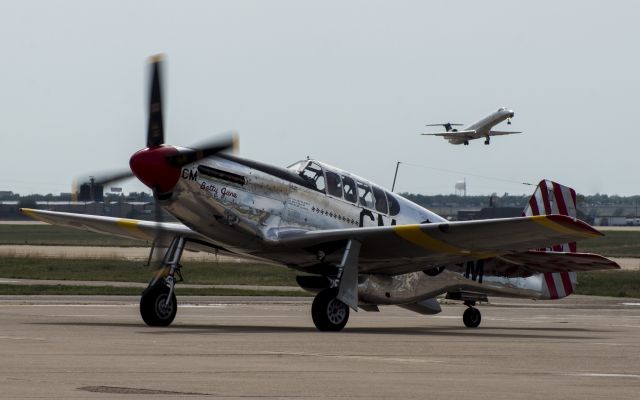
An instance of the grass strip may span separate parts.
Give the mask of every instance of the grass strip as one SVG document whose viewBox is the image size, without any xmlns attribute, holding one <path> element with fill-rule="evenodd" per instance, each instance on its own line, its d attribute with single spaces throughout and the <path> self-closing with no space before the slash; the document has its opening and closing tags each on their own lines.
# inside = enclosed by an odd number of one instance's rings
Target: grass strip
<svg viewBox="0 0 640 400">
<path fill-rule="evenodd" d="M 603 271 L 578 273 L 578 282 L 575 294 L 603 296 L 640 298 L 640 271 L 634 270 L 629 271 L 624 270 L 622 271 Z"/>
<path fill-rule="evenodd" d="M 149 246 L 151 243 L 144 241 L 103 234 L 82 230 L 59 226 L 49 225 L 0 225 L 0 244 L 9 245 L 58 245 L 81 246 L 103 246 L 107 247 L 114 246 L 124 247 Z"/>
<path fill-rule="evenodd" d="M 578 251 L 598 254 L 609 257 L 640 257 L 640 232 L 632 231 L 606 231 L 604 237 L 595 238 L 577 242 Z"/>
<path fill-rule="evenodd" d="M 37 258 L 21 257 L 0 257 L 0 277 L 18 279 L 80 280 L 85 281 L 122 281 L 147 283 L 153 274 L 153 269 L 145 266 L 143 261 L 98 259 Z M 295 277 L 299 273 L 284 267 L 260 264 L 229 262 L 212 263 L 202 262 L 188 262 L 183 264 L 182 272 L 186 283 L 197 284 L 228 285 L 289 286 L 296 286 Z"/>
</svg>

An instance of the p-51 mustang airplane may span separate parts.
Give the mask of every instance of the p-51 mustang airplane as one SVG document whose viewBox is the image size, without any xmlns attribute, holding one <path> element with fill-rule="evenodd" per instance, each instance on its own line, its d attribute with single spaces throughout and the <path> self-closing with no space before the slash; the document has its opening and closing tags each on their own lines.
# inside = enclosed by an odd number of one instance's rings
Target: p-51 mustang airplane
<svg viewBox="0 0 640 400">
<path fill-rule="evenodd" d="M 174 277 L 180 273 L 180 259 L 184 249 L 217 252 L 267 261 L 308 273 L 297 278 L 300 287 L 317 293 L 311 308 L 312 320 L 320 331 L 339 331 L 347 324 L 350 309 L 376 311 L 379 305 L 397 305 L 422 314 L 435 314 L 442 311 L 435 297 L 446 293 L 448 298 L 464 301 L 468 307 L 463 316 L 466 327 L 478 327 L 482 318 L 475 302 L 494 296 L 552 299 L 568 296 L 574 289 L 576 271 L 620 268 L 613 262 L 599 255 L 575 253 L 575 244 L 557 245 L 602 235 L 587 224 L 569 216 L 575 216 L 575 191 L 549 181 L 541 181 L 523 217 L 451 223 L 432 212 L 355 175 L 315 160 L 303 160 L 284 169 L 220 152 L 232 145 L 231 141 L 196 149 L 166 145 L 164 141 L 160 87 L 160 59 L 153 59 L 147 147 L 132 155 L 129 166 L 134 175 L 154 191 L 156 203 L 178 219 L 181 223 L 164 223 L 29 209 L 22 210 L 27 216 L 50 223 L 121 236 L 157 241 L 172 238 L 163 259 L 164 269 L 149 284 L 141 296 L 140 311 L 143 320 L 150 326 L 167 326 L 174 320 L 177 309 Z"/>
<path fill-rule="evenodd" d="M 485 145 L 490 145 L 490 136 L 496 136 L 523 133 L 516 131 L 497 131 L 490 129 L 494 126 L 507 119 L 507 124 L 511 124 L 511 120 L 515 114 L 513 111 L 503 107 L 485 117 L 480 120 L 469 125 L 459 130 L 451 127 L 456 126 L 462 126 L 463 124 L 454 123 L 434 124 L 429 124 L 425 126 L 443 126 L 447 132 L 429 133 L 422 133 L 422 135 L 440 136 L 447 140 L 452 144 L 461 144 L 468 145 L 470 140 L 478 139 L 484 137 L 485 139 Z"/>
</svg>

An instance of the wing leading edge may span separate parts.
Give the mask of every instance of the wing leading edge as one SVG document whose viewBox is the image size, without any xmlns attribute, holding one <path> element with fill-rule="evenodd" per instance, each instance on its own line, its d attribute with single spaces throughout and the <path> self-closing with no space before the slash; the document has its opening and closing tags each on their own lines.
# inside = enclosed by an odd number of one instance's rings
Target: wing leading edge
<svg viewBox="0 0 640 400">
<path fill-rule="evenodd" d="M 188 240 L 186 248 L 190 250 L 199 251 L 233 253 L 228 250 L 218 246 L 202 235 L 179 223 L 156 222 L 140 220 L 99 216 L 82 214 L 50 211 L 22 208 L 21 212 L 33 219 L 52 224 L 83 230 L 152 242 L 161 231 L 163 240 L 170 241 L 173 236 L 181 236 Z M 169 243 L 159 243 L 158 246 L 165 246 Z"/>
<path fill-rule="evenodd" d="M 469 139 L 474 139 L 477 132 L 476 130 L 461 130 L 459 131 L 440 132 L 432 133 L 423 133 L 420 135 L 425 135 L 445 137 L 443 138 L 447 139 L 460 139 L 464 138 Z"/>
<path fill-rule="evenodd" d="M 78 229 L 119 236 L 134 239 L 152 241 L 159 230 L 170 234 L 183 236 L 189 238 L 205 239 L 203 237 L 182 224 L 178 223 L 159 223 L 148 221 L 81 214 L 31 209 L 22 208 L 21 212 L 33 219 L 56 225 L 65 226 Z"/>
</svg>

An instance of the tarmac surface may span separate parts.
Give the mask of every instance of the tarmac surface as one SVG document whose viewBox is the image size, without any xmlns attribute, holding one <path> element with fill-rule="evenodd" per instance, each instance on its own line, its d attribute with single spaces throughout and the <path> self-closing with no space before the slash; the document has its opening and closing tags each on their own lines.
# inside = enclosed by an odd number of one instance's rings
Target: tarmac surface
<svg viewBox="0 0 640 400">
<path fill-rule="evenodd" d="M 480 305 L 484 317 L 480 329 L 465 329 L 460 318 L 465 306 L 444 303 L 441 315 L 423 316 L 395 307 L 384 307 L 380 313 L 353 312 L 346 329 L 338 333 L 317 333 L 310 318 L 310 298 L 246 297 L 183 297 L 175 324 L 168 328 L 149 328 L 140 321 L 136 297 L 66 296 L 1 296 L 0 301 L 0 398 L 153 399 L 187 398 L 408 399 L 638 399 L 640 395 L 640 300 L 577 296 L 553 302 L 496 299 L 489 305 Z"/>
</svg>

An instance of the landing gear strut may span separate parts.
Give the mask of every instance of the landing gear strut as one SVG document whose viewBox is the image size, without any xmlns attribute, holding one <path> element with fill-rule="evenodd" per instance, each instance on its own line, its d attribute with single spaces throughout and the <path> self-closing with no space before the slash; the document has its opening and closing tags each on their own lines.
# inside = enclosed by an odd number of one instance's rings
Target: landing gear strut
<svg viewBox="0 0 640 400">
<path fill-rule="evenodd" d="M 348 306 L 337 298 L 338 292 L 338 288 L 330 288 L 322 291 L 315 297 L 312 306 L 312 318 L 314 323 L 318 330 L 323 331 L 339 331 L 344 328 L 348 321 L 350 311 Z"/>
<path fill-rule="evenodd" d="M 475 306 L 475 301 L 466 301 L 465 304 L 468 307 L 463 314 L 463 321 L 466 327 L 471 328 L 475 328 L 479 326 L 481 322 L 481 314 L 479 310 Z"/>
<path fill-rule="evenodd" d="M 468 140 L 466 140 L 462 143 L 466 146 L 469 145 L 469 144 Z"/>
<path fill-rule="evenodd" d="M 489 137 L 487 137 L 484 143 L 485 145 L 489 145 L 490 144 L 490 140 Z"/>
<path fill-rule="evenodd" d="M 176 281 L 175 277 L 176 275 L 182 280 L 180 272 L 181 265 L 179 263 L 186 242 L 183 237 L 176 237 L 172 241 L 163 259 L 163 268 L 156 274 L 142 294 L 140 302 L 140 314 L 145 323 L 150 326 L 169 326 L 173 321 L 176 315 L 178 303 L 174 291 Z"/>
</svg>

